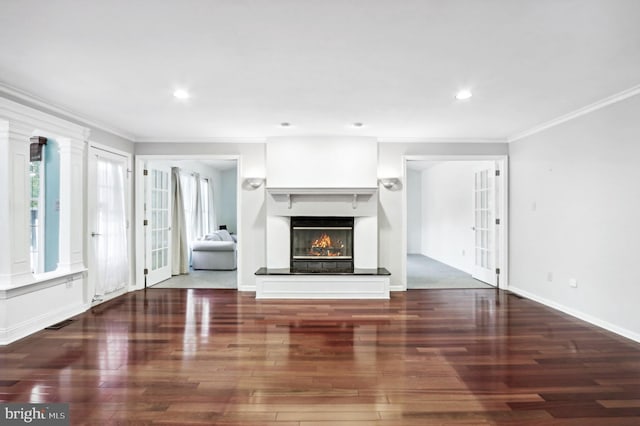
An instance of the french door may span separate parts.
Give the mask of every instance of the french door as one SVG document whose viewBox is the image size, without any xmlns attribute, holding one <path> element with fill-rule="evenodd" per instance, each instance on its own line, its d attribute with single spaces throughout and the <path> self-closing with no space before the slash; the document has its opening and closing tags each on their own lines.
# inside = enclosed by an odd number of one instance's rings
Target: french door
<svg viewBox="0 0 640 426">
<path fill-rule="evenodd" d="M 486 165 L 474 171 L 474 242 L 474 260 L 473 277 L 494 286 L 496 285 L 496 216 L 495 164 Z"/>
<path fill-rule="evenodd" d="M 129 284 L 129 272 L 128 209 L 128 158 L 124 156 L 91 146 L 89 153 L 89 195 L 88 200 L 89 216 L 88 231 L 89 271 L 90 293 L 94 302 L 102 300 L 104 297 L 126 289 Z"/>
<path fill-rule="evenodd" d="M 148 166 L 146 170 L 145 183 L 145 261 L 147 273 L 147 287 L 171 278 L 171 220 L 170 197 L 170 180 L 171 172 L 169 167 Z"/>
</svg>

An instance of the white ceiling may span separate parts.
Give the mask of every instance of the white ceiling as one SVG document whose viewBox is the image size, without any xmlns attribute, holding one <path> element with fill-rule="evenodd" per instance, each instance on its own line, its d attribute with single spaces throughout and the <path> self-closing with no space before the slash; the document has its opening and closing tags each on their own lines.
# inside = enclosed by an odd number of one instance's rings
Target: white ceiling
<svg viewBox="0 0 640 426">
<path fill-rule="evenodd" d="M 0 82 L 13 93 L 25 92 L 136 140 L 203 140 L 209 138 L 260 138 L 285 135 L 362 135 L 388 138 L 501 140 L 640 84 L 640 0 L 373 0 L 111 0 L 107 1 L 37 0 L 2 0 L 0 19 Z M 452 97 L 459 88 L 470 88 L 475 95 L 470 101 L 457 101 Z M 187 102 L 174 99 L 171 93 L 180 86 L 193 94 Z M 361 129 L 349 127 L 352 122 L 366 123 Z M 290 129 L 277 126 L 284 121 L 292 123 Z"/>
</svg>

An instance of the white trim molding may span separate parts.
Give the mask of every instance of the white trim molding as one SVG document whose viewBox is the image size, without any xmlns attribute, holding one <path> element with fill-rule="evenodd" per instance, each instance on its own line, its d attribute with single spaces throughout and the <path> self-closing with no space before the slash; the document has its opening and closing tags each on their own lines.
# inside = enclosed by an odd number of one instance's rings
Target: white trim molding
<svg viewBox="0 0 640 426">
<path fill-rule="evenodd" d="M 53 113 L 61 115 L 85 124 L 110 133 L 128 140 L 134 142 L 136 141 L 136 136 L 122 130 L 98 121 L 94 119 L 81 115 L 64 107 L 60 106 L 17 88 L 10 86 L 5 83 L 0 82 L 0 95 L 5 95 L 25 102 L 36 107 L 43 108 Z"/>
<path fill-rule="evenodd" d="M 32 131 L 36 129 L 50 133 L 59 136 L 69 138 L 73 140 L 85 141 L 89 137 L 90 130 L 85 127 L 37 110 L 5 98 L 0 98 L 0 117 L 8 119 L 12 125 L 19 126 L 19 128 L 28 128 Z"/>
<path fill-rule="evenodd" d="M 422 138 L 418 137 L 385 137 L 376 139 L 378 143 L 430 143 L 434 144 L 441 143 L 477 143 L 481 144 L 492 143 L 506 143 L 509 141 L 505 138 L 449 138 L 427 137 Z"/>
<path fill-rule="evenodd" d="M 510 143 L 535 134 L 569 121 L 610 105 L 640 94 L 640 84 L 631 88 L 618 93 L 581 108 L 526 130 L 515 134 L 508 137 L 507 140 Z"/>
<path fill-rule="evenodd" d="M 167 137 L 161 136 L 159 137 L 138 137 L 131 140 L 137 143 L 229 143 L 233 144 L 252 143 L 266 143 L 266 137 Z"/>
<path fill-rule="evenodd" d="M 612 324 L 604 320 L 566 306 L 536 295 L 527 291 L 514 286 L 509 286 L 508 290 L 513 293 L 549 307 L 609 331 L 640 343 L 640 334 L 634 332 L 625 328 Z"/>
</svg>

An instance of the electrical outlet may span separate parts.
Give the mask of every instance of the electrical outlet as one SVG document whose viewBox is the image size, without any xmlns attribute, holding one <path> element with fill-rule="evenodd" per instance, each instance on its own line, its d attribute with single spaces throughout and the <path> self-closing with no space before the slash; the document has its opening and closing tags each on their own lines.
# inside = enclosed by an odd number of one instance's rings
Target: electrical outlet
<svg viewBox="0 0 640 426">
<path fill-rule="evenodd" d="M 548 272 L 547 275 L 547 280 L 548 282 L 552 282 L 553 280 L 553 274 L 552 272 Z"/>
<path fill-rule="evenodd" d="M 577 288 L 577 279 L 573 278 L 572 278 L 570 279 L 569 280 L 569 286 L 573 288 Z"/>
<path fill-rule="evenodd" d="M 465 256 L 466 255 L 466 251 L 463 249 L 461 252 L 462 256 Z"/>
</svg>

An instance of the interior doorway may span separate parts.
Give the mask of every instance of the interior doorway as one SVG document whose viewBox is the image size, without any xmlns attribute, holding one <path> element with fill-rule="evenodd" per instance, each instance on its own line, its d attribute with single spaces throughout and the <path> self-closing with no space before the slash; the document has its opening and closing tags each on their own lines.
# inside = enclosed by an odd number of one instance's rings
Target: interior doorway
<svg viewBox="0 0 640 426">
<path fill-rule="evenodd" d="M 216 156 L 171 158 L 167 156 L 143 156 L 136 159 L 136 175 L 143 177 L 136 183 L 137 233 L 137 277 L 147 288 L 237 288 L 238 222 L 238 186 L 239 158 L 232 156 Z"/>
<path fill-rule="evenodd" d="M 406 206 L 406 238 L 404 262 L 407 289 L 464 288 L 503 288 L 506 284 L 507 205 L 506 194 L 506 157 L 444 157 L 414 156 L 405 158 Z"/>
</svg>

